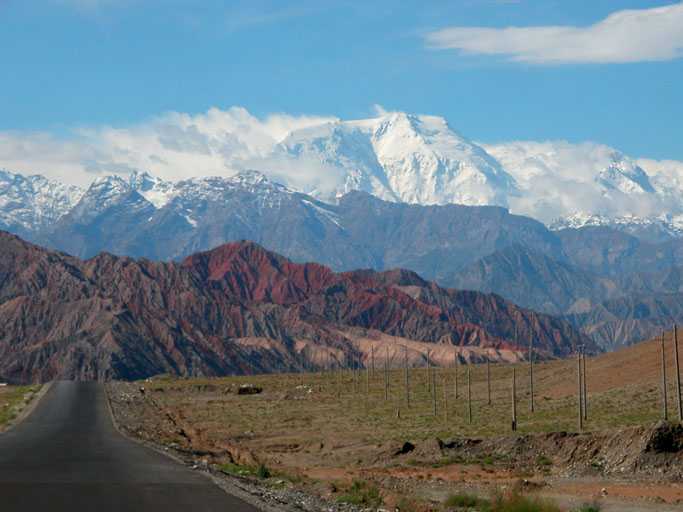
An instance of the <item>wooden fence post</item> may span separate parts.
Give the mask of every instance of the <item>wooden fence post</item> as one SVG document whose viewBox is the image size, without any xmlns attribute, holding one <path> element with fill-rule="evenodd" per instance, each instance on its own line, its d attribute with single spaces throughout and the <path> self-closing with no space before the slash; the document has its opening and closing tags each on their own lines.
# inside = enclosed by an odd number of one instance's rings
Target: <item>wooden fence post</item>
<svg viewBox="0 0 683 512">
<path fill-rule="evenodd" d="M 491 403 L 491 381 L 490 364 L 490 360 L 487 355 L 486 367 L 487 373 L 487 403 L 490 407 Z"/>
<path fill-rule="evenodd" d="M 678 415 L 679 421 L 683 421 L 683 405 L 681 401 L 681 395 L 680 372 L 679 361 L 678 346 L 677 325 L 674 325 L 673 331 L 675 359 L 676 383 L 676 391 L 678 411 Z"/>
<path fill-rule="evenodd" d="M 577 372 L 578 394 L 578 423 L 579 431 L 583 431 L 583 411 L 582 388 L 582 381 L 581 360 L 580 349 L 577 349 Z"/>
<path fill-rule="evenodd" d="M 472 425 L 472 415 L 471 392 L 471 377 L 470 366 L 468 363 L 467 368 L 467 391 L 468 413 L 468 423 Z"/>
<path fill-rule="evenodd" d="M 370 365 L 368 364 L 365 369 L 366 377 L 366 395 L 369 395 L 370 391 Z"/>
<path fill-rule="evenodd" d="M 431 385 L 432 391 L 432 397 L 433 415 L 437 417 L 437 393 L 436 384 L 435 373 L 436 372 L 432 371 Z"/>
<path fill-rule="evenodd" d="M 431 350 L 427 350 L 427 373 L 428 393 L 430 393 L 430 395 L 432 391 L 431 370 Z"/>
<path fill-rule="evenodd" d="M 374 349 L 374 345 L 375 344 L 371 345 L 371 367 L 372 377 L 374 380 L 375 370 L 375 364 Z"/>
<path fill-rule="evenodd" d="M 582 347 L 583 374 L 583 383 L 582 387 L 583 393 L 583 415 L 584 421 L 588 421 L 588 406 L 587 383 L 587 373 L 586 360 L 585 347 Z"/>
<path fill-rule="evenodd" d="M 385 395 L 385 401 L 389 401 L 389 373 L 388 368 L 389 358 L 389 354 L 388 347 L 386 347 L 386 354 L 384 365 L 384 373 Z"/>
<path fill-rule="evenodd" d="M 459 397 L 458 380 L 459 358 L 456 348 L 456 352 L 454 356 L 455 373 L 454 392 L 456 401 Z"/>
<path fill-rule="evenodd" d="M 447 424 L 449 419 L 448 402 L 448 384 L 447 373 L 444 373 L 443 380 L 444 405 L 444 419 Z"/>
<path fill-rule="evenodd" d="M 404 350 L 404 368 L 405 376 L 404 374 L 405 382 L 405 394 L 406 402 L 407 406 L 410 406 L 410 393 L 409 376 L 408 357 L 407 352 L 407 348 L 404 344 L 403 348 Z"/>
<path fill-rule="evenodd" d="M 662 380 L 662 390 L 663 408 L 663 412 L 664 420 L 668 422 L 668 407 L 667 384 L 666 366 L 665 347 L 665 343 L 664 334 L 662 331 L 661 338 L 661 346 Z"/>
<path fill-rule="evenodd" d="M 513 366 L 512 371 L 512 387 L 511 391 L 512 409 L 512 422 L 511 424 L 513 433 L 517 430 L 517 422 L 516 399 L 516 370 Z"/>
<path fill-rule="evenodd" d="M 533 333 L 530 337 L 529 346 L 529 365 L 530 387 L 530 411 L 532 414 L 535 410 L 534 395 L 534 375 L 533 370 L 534 372 L 533 363 Z"/>
</svg>

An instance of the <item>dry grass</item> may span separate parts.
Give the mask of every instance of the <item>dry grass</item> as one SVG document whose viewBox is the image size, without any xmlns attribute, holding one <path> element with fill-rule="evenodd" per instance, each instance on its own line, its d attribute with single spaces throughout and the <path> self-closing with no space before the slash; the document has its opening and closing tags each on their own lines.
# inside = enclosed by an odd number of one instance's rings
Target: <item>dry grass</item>
<svg viewBox="0 0 683 512">
<path fill-rule="evenodd" d="M 465 367 L 458 369 L 458 397 L 455 396 L 455 368 L 435 369 L 436 393 L 436 416 L 428 383 L 428 370 L 424 368 L 410 370 L 410 403 L 406 401 L 403 369 L 389 371 L 389 399 L 385 400 L 383 372 L 378 369 L 370 377 L 368 394 L 365 370 L 355 376 L 351 371 L 304 374 L 261 375 L 215 379 L 155 379 L 148 387 L 160 403 L 177 411 L 210 436 L 260 440 L 279 439 L 279 444 L 296 443 L 314 444 L 336 439 L 348 444 L 427 439 L 435 437 L 503 435 L 511 431 L 511 365 L 491 364 L 491 406 L 487 402 L 486 369 L 484 365 L 471 365 L 472 422 L 468 422 L 468 409 Z M 654 422 L 662 415 L 657 371 L 645 371 L 647 345 L 588 360 L 589 419 L 585 426 L 589 430 L 602 430 Z M 519 433 L 577 430 L 576 361 L 567 360 L 535 364 L 535 413 L 530 412 L 528 364 L 517 364 L 517 412 Z M 244 396 L 225 391 L 249 383 L 263 388 L 263 394 Z M 674 412 L 674 389 L 670 387 L 670 412 Z M 640 370 L 629 368 L 634 359 L 638 362 Z"/>
<path fill-rule="evenodd" d="M 0 432 L 10 422 L 15 419 L 28 399 L 28 394 L 37 392 L 40 386 L 5 386 L 0 388 Z"/>
</svg>

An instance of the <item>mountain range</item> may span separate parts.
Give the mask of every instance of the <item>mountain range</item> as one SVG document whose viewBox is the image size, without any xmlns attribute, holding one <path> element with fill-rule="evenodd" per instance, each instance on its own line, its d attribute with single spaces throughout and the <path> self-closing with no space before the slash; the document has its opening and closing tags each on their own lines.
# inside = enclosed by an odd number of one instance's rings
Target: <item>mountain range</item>
<svg viewBox="0 0 683 512">
<path fill-rule="evenodd" d="M 448 287 L 496 293 L 524 307 L 555 315 L 564 315 L 607 349 L 651 336 L 663 325 L 683 319 L 676 308 L 654 307 L 652 301 L 665 295 L 667 305 L 681 292 L 674 279 L 683 265 L 683 181 L 678 163 L 635 160 L 605 145 L 519 142 L 491 145 L 478 144 L 453 131 L 443 118 L 393 112 L 358 121 L 325 120 L 295 129 L 276 140 L 260 141 L 257 150 L 244 143 L 236 131 L 209 136 L 196 127 L 186 126 L 163 144 L 180 152 L 200 144 L 206 154 L 228 159 L 227 175 L 248 165 L 267 169 L 267 174 L 249 169 L 227 176 L 166 180 L 145 172 L 99 176 L 85 189 L 44 178 L 0 171 L 0 227 L 33 242 L 86 259 L 102 252 L 174 262 L 231 241 L 249 239 L 298 262 L 315 261 L 341 272 L 366 267 L 379 271 L 403 267 Z M 192 141 L 182 139 L 192 131 Z"/>
<path fill-rule="evenodd" d="M 96 180 L 76 201 L 71 196 L 60 194 L 62 215 L 52 213 L 53 222 L 31 230 L 30 223 L 6 222 L 3 227 L 32 241 L 86 259 L 103 252 L 153 260 L 178 261 L 198 251 L 207 250 L 233 240 L 251 240 L 298 262 L 315 261 L 342 272 L 364 267 L 380 271 L 396 268 L 407 268 L 446 287 L 495 293 L 517 304 L 547 314 L 565 316 L 607 350 L 655 334 L 657 329 L 682 318 L 677 308 L 647 308 L 640 304 L 661 293 L 670 297 L 683 291 L 676 277 L 683 266 L 683 239 L 672 237 L 652 242 L 650 236 L 637 236 L 605 226 L 591 226 L 553 231 L 534 219 L 510 214 L 507 208 L 491 206 L 438 205 L 426 206 L 383 200 L 363 192 L 351 191 L 332 205 L 274 182 L 253 170 L 228 178 L 198 178 L 174 183 L 164 181 L 145 173 L 133 173 L 126 177 L 110 176 Z M 608 314 L 611 327 L 606 329 L 604 317 Z M 624 310 L 623 301 L 636 301 Z M 31 204 L 47 204 L 33 197 Z M 614 300 L 622 303 L 617 313 Z"/>
<path fill-rule="evenodd" d="M 210 111 L 204 116 L 174 116 L 145 133 L 145 149 L 135 148 L 133 132 L 125 146 L 103 147 L 80 163 L 79 182 L 111 172 L 128 174 L 131 170 L 148 171 L 173 183 L 214 175 L 226 177 L 250 169 L 259 170 L 274 181 L 327 203 L 335 203 L 349 191 L 363 191 L 387 201 L 426 205 L 462 204 L 472 206 L 504 206 L 515 214 L 533 217 L 555 230 L 569 227 L 608 226 L 639 236 L 648 234 L 653 242 L 680 235 L 683 227 L 683 162 L 636 159 L 606 145 L 595 143 L 572 143 L 560 141 L 483 144 L 472 141 L 452 128 L 443 117 L 382 111 L 375 117 L 353 121 L 330 118 L 308 118 L 305 123 L 285 123 L 273 132 L 243 109 L 232 109 L 228 112 Z M 42 192 L 59 213 L 86 191 L 55 183 L 55 190 Z M 0 196 L 19 186 L 10 173 L 0 177 Z M 31 187 L 20 192 L 23 197 L 38 193 L 42 185 L 34 178 Z M 70 176 L 64 172 L 46 168 L 44 175 Z M 0 207 L 0 215 L 5 215 L 10 205 Z M 13 219 L 24 223 L 31 219 Z"/>
<path fill-rule="evenodd" d="M 442 364 L 452 364 L 455 357 L 464 360 L 520 360 L 531 339 L 538 358 L 568 355 L 582 345 L 594 352 L 598 347 L 566 321 L 520 308 L 494 295 L 445 289 L 405 269 L 378 273 L 370 270 L 336 273 L 318 263 L 296 264 L 251 242 L 236 242 L 190 256 L 181 262 L 156 262 L 102 253 L 87 261 L 32 245 L 9 233 L 0 232 L 0 380 L 15 382 L 33 382 L 57 379 L 142 378 L 161 373 L 185 375 L 216 375 L 337 366 L 361 362 L 369 366 L 377 346 L 378 359 L 408 356 L 411 364 L 425 365 L 425 356 Z"/>
</svg>

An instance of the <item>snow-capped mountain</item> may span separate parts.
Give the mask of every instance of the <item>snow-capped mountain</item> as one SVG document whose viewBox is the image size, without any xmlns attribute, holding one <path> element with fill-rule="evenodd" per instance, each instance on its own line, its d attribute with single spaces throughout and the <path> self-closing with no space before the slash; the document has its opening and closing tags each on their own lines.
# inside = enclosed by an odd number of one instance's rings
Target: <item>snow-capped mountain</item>
<svg viewBox="0 0 683 512">
<path fill-rule="evenodd" d="M 219 116 L 211 116 L 211 122 L 182 118 L 182 130 L 165 129 L 146 135 L 151 154 L 126 162 L 124 151 L 116 151 L 116 164 L 123 168 L 138 168 L 140 161 L 155 162 L 156 176 L 140 171 L 127 176 L 99 176 L 86 191 L 35 176 L 29 177 L 7 173 L 0 174 L 0 226 L 39 232 L 68 214 L 73 218 L 95 217 L 114 202 L 126 200 L 127 208 L 157 211 L 174 202 L 184 206 L 186 223 L 197 222 L 198 215 L 193 213 L 206 200 L 217 201 L 233 188 L 259 190 L 259 201 L 277 201 L 279 191 L 301 192 L 333 205 L 349 191 L 363 191 L 388 201 L 427 205 L 457 204 L 472 205 L 496 205 L 509 208 L 512 213 L 532 217 L 554 228 L 610 225 L 635 234 L 644 226 L 656 236 L 680 236 L 678 220 L 683 213 L 683 162 L 636 160 L 608 146 L 592 143 L 575 144 L 561 141 L 476 144 L 458 133 L 441 117 L 385 111 L 374 118 L 348 121 L 330 118 L 318 118 L 290 125 L 290 132 L 281 128 L 258 134 L 257 145 L 229 143 L 239 136 L 246 137 L 242 123 L 224 124 Z M 192 153 L 200 141 L 211 141 L 202 146 L 202 155 Z M 161 180 L 161 176 L 190 176 L 186 179 Z M 190 133 L 197 144 L 181 139 Z M 202 168 L 219 177 L 206 178 Z M 258 169 L 262 174 L 248 174 L 247 169 Z M 178 165 L 189 166 L 186 172 L 179 172 Z M 175 166 L 165 174 L 163 165 Z M 174 145 L 169 133 L 180 139 Z M 170 153 L 157 156 L 162 147 Z"/>
<path fill-rule="evenodd" d="M 645 162 L 641 163 L 610 147 L 593 143 L 573 144 L 566 142 L 515 142 L 484 146 L 515 179 L 521 192 L 510 201 L 511 211 L 536 218 L 549 225 L 579 227 L 586 225 L 612 225 L 619 228 L 633 224 L 661 224 L 676 232 L 675 219 L 683 213 L 683 184 L 671 179 L 663 179 L 663 173 L 656 174 L 647 170 Z"/>
<path fill-rule="evenodd" d="M 629 215 L 620 217 L 612 217 L 582 212 L 564 218 L 558 219 L 549 225 L 550 229 L 554 231 L 565 229 L 577 229 L 587 227 L 609 227 L 635 236 L 642 239 L 656 243 L 675 238 L 683 238 L 683 215 L 674 215 L 664 214 L 658 217 L 641 217 Z"/>
<path fill-rule="evenodd" d="M 27 233 L 48 227 L 68 212 L 78 201 L 83 193 L 80 188 L 63 184 L 49 180 L 39 175 L 26 176 L 0 170 L 0 228 L 10 230 L 19 233 Z"/>
<path fill-rule="evenodd" d="M 326 197 L 313 188 L 303 190 L 328 200 L 340 196 L 351 190 L 361 190 L 387 200 L 421 204 L 507 205 L 509 196 L 516 194 L 515 180 L 482 148 L 453 131 L 444 118 L 433 116 L 418 116 L 401 113 L 388 113 L 376 118 L 356 121 L 336 121 L 295 131 L 289 134 L 275 149 L 275 154 L 302 161 L 309 165 L 313 162 L 319 163 L 321 173 L 329 175 L 339 185 Z"/>
</svg>

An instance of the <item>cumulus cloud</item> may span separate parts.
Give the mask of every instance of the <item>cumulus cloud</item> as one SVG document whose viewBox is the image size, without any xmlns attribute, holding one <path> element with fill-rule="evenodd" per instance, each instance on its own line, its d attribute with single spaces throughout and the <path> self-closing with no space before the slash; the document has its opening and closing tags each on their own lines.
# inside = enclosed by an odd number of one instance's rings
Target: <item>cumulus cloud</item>
<svg viewBox="0 0 683 512">
<path fill-rule="evenodd" d="M 506 56 L 512 61 L 536 64 L 617 63 L 672 60 L 683 56 L 683 2 L 656 8 L 616 11 L 600 22 L 585 27 L 567 26 L 544 26 L 493 28 L 455 26 L 426 34 L 426 43 L 430 48 L 459 50 L 462 54 L 477 55 Z"/>
<path fill-rule="evenodd" d="M 37 173 L 72 184 L 87 185 L 99 174 L 126 174 L 133 170 L 147 171 L 164 179 L 175 180 L 208 175 L 226 176 L 231 175 L 247 166 L 269 172 L 268 166 L 276 167 L 278 163 L 269 159 L 273 147 L 291 131 L 336 120 L 330 117 L 278 114 L 258 118 L 239 106 L 224 110 L 213 108 L 202 114 L 169 113 L 140 124 L 119 128 L 105 126 L 76 129 L 70 135 L 60 137 L 47 133 L 0 132 L 0 168 L 25 173 Z M 301 181 L 295 166 L 286 163 L 278 171 L 286 181 L 295 183 Z"/>
</svg>

